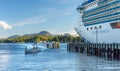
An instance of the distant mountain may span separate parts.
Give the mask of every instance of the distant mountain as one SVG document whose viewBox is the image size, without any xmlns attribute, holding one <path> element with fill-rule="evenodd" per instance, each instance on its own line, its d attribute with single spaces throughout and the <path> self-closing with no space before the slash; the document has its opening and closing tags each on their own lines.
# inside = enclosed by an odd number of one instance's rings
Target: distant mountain
<svg viewBox="0 0 120 71">
<path fill-rule="evenodd" d="M 38 34 L 40 35 L 44 35 L 51 36 L 54 34 L 52 34 L 47 31 L 42 31 Z"/>
<path fill-rule="evenodd" d="M 19 35 L 15 35 L 8 37 L 9 38 L 17 38 L 21 36 Z"/>
<path fill-rule="evenodd" d="M 64 36 L 71 36 L 71 34 L 67 33 L 65 33 Z"/>
<path fill-rule="evenodd" d="M 22 36 L 34 36 L 39 34 L 37 33 L 33 33 L 31 34 L 26 34 Z"/>
<path fill-rule="evenodd" d="M 26 34 L 23 36 L 32 36 L 39 35 L 43 35 L 52 36 L 54 34 L 52 34 L 47 31 L 40 31 L 42 32 L 38 33 Z"/>
<path fill-rule="evenodd" d="M 28 34 L 22 35 L 25 36 L 31 36 L 40 35 L 53 36 L 53 34 L 52 34 L 47 31 L 41 31 L 40 33 L 36 33 Z M 8 37 L 9 38 L 17 38 L 21 36 L 19 35 L 15 35 Z"/>
</svg>

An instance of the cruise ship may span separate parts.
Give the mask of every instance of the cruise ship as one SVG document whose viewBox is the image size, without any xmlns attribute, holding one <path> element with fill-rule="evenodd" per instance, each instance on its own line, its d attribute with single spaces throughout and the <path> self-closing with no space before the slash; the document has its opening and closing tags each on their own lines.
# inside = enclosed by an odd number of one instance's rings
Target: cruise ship
<svg viewBox="0 0 120 71">
<path fill-rule="evenodd" d="M 84 42 L 89 43 L 120 43 L 120 0 L 85 0 L 81 5 L 77 7 L 77 11 L 81 14 L 78 15 L 80 15 L 79 19 L 79 23 L 78 27 L 75 28 L 76 32 L 81 36 Z"/>
</svg>

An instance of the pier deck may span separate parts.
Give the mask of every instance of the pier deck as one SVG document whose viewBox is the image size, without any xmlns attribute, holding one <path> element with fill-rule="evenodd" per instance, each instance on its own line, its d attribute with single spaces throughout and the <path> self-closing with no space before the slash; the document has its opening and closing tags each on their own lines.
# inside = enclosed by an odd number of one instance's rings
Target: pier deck
<svg viewBox="0 0 120 71">
<path fill-rule="evenodd" d="M 86 53 L 86 54 L 100 57 L 106 58 L 112 60 L 120 60 L 120 44 L 115 43 L 113 44 L 92 44 L 78 43 L 68 43 L 67 48 L 67 50 L 71 52 L 75 52 Z"/>
</svg>

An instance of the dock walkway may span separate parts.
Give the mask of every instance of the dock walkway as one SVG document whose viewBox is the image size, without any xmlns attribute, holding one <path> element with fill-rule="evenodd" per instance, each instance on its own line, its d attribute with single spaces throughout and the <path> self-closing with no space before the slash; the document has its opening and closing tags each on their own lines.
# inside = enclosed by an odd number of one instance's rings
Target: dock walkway
<svg viewBox="0 0 120 71">
<path fill-rule="evenodd" d="M 68 51 L 71 52 L 75 52 L 86 53 L 86 54 L 95 56 L 100 57 L 106 58 L 112 60 L 120 60 L 120 44 L 115 43 L 111 44 L 92 44 L 78 43 L 68 43 L 67 48 Z"/>
</svg>

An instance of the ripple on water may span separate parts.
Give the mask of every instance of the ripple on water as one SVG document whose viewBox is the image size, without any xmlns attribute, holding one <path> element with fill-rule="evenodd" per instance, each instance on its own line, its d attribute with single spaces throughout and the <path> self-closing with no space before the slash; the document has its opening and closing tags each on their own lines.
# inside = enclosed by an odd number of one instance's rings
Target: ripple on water
<svg viewBox="0 0 120 71">
<path fill-rule="evenodd" d="M 38 53 L 34 54 L 24 54 L 24 49 L 26 45 L 31 45 L 29 44 L 0 44 L 0 71 L 119 71 L 120 69 L 120 62 L 114 61 L 108 61 L 102 58 L 100 58 L 93 56 L 88 56 L 85 54 L 78 53 L 72 52 L 67 52 L 66 49 L 67 44 L 61 44 L 61 48 L 59 49 L 47 49 L 45 46 L 45 44 L 39 44 L 39 46 L 42 46 L 42 51 Z"/>
</svg>

